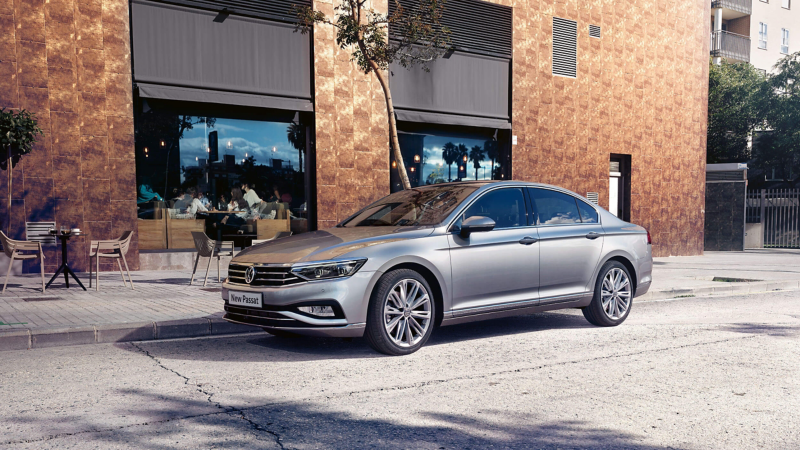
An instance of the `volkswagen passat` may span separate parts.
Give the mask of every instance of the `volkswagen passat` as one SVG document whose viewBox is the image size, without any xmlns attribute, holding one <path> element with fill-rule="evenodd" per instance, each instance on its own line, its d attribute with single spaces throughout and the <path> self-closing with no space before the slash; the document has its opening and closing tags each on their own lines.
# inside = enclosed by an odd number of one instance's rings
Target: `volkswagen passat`
<svg viewBox="0 0 800 450">
<path fill-rule="evenodd" d="M 437 326 L 565 308 L 581 308 L 586 319 L 596 326 L 616 326 L 623 322 L 631 311 L 632 299 L 647 292 L 651 283 L 652 259 L 650 235 L 644 228 L 623 221 L 572 192 L 553 186 L 519 182 L 465 182 L 433 185 L 397 192 L 371 204 L 333 228 L 290 237 L 250 247 L 233 258 L 222 291 L 227 321 L 257 326 L 274 335 L 302 334 L 315 336 L 364 337 L 375 350 L 392 355 L 410 354 L 423 346 Z"/>
</svg>

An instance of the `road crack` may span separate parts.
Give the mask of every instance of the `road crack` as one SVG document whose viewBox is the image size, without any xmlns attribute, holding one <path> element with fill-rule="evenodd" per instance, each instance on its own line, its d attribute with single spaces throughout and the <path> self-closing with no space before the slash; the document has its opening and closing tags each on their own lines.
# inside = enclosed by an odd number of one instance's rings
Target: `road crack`
<svg viewBox="0 0 800 450">
<path fill-rule="evenodd" d="M 604 360 L 637 356 L 703 346 L 719 344 L 757 338 L 766 337 L 765 335 L 748 336 L 653 349 L 643 350 L 635 352 L 621 353 L 585 359 L 553 363 L 481 374 L 461 376 L 443 379 L 432 380 L 404 385 L 385 388 L 375 388 L 330 395 L 319 395 L 291 401 L 282 401 L 252 406 L 245 408 L 226 407 L 212 400 L 213 393 L 208 392 L 193 382 L 197 390 L 207 396 L 208 402 L 216 406 L 220 411 L 126 425 L 66 433 L 60 433 L 36 439 L 26 439 L 0 442 L 0 445 L 8 445 L 39 442 L 85 434 L 111 432 L 139 426 L 146 426 L 225 414 L 232 415 L 248 423 L 253 430 L 270 435 L 281 449 L 287 448 L 283 443 L 284 438 L 280 433 L 267 429 L 245 415 L 247 411 L 273 407 L 323 398 L 328 399 L 343 398 L 355 395 L 386 391 L 415 389 L 457 381 L 476 380 L 505 374 L 531 372 L 548 368 L 577 364 L 588 363 Z M 159 359 L 140 347 L 135 343 L 130 343 L 140 352 L 150 358 L 161 368 L 174 374 L 183 379 L 186 385 L 190 384 L 190 379 L 176 371 L 163 365 Z"/>
</svg>

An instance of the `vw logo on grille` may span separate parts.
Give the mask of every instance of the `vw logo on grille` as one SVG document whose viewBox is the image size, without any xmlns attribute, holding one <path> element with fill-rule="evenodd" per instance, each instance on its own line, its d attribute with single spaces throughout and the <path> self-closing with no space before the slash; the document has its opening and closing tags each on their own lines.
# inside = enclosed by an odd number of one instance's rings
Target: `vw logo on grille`
<svg viewBox="0 0 800 450">
<path fill-rule="evenodd" d="M 245 279 L 246 283 L 251 284 L 254 279 L 255 275 L 255 271 L 254 267 L 251 266 L 246 269 L 245 274 Z"/>
</svg>

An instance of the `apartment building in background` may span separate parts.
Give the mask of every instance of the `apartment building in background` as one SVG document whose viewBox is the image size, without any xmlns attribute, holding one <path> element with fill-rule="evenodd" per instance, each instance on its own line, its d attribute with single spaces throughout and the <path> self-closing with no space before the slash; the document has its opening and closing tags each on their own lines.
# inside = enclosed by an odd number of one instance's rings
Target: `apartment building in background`
<svg viewBox="0 0 800 450">
<path fill-rule="evenodd" d="M 784 56 L 800 50 L 800 0 L 711 0 L 711 22 L 712 26 L 711 43 L 711 55 L 716 62 L 725 59 L 732 62 L 748 62 L 764 72 L 772 73 L 774 65 Z"/>
</svg>

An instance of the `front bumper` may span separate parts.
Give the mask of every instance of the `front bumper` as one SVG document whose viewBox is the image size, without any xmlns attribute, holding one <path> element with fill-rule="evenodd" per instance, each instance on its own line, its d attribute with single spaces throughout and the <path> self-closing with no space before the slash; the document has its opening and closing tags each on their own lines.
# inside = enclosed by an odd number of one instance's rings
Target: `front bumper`
<svg viewBox="0 0 800 450">
<path fill-rule="evenodd" d="M 222 297 L 225 302 L 225 314 L 224 319 L 230 322 L 266 328 L 290 331 L 294 333 L 316 336 L 359 337 L 363 335 L 371 285 L 375 272 L 358 272 L 351 277 L 339 279 L 307 282 L 279 287 L 253 287 L 246 285 L 223 283 Z M 245 292 L 258 292 L 262 294 L 262 308 L 254 308 L 230 305 L 228 299 L 230 290 Z M 296 307 L 308 305 L 331 305 L 337 315 L 333 318 L 313 316 L 299 312 Z"/>
</svg>

